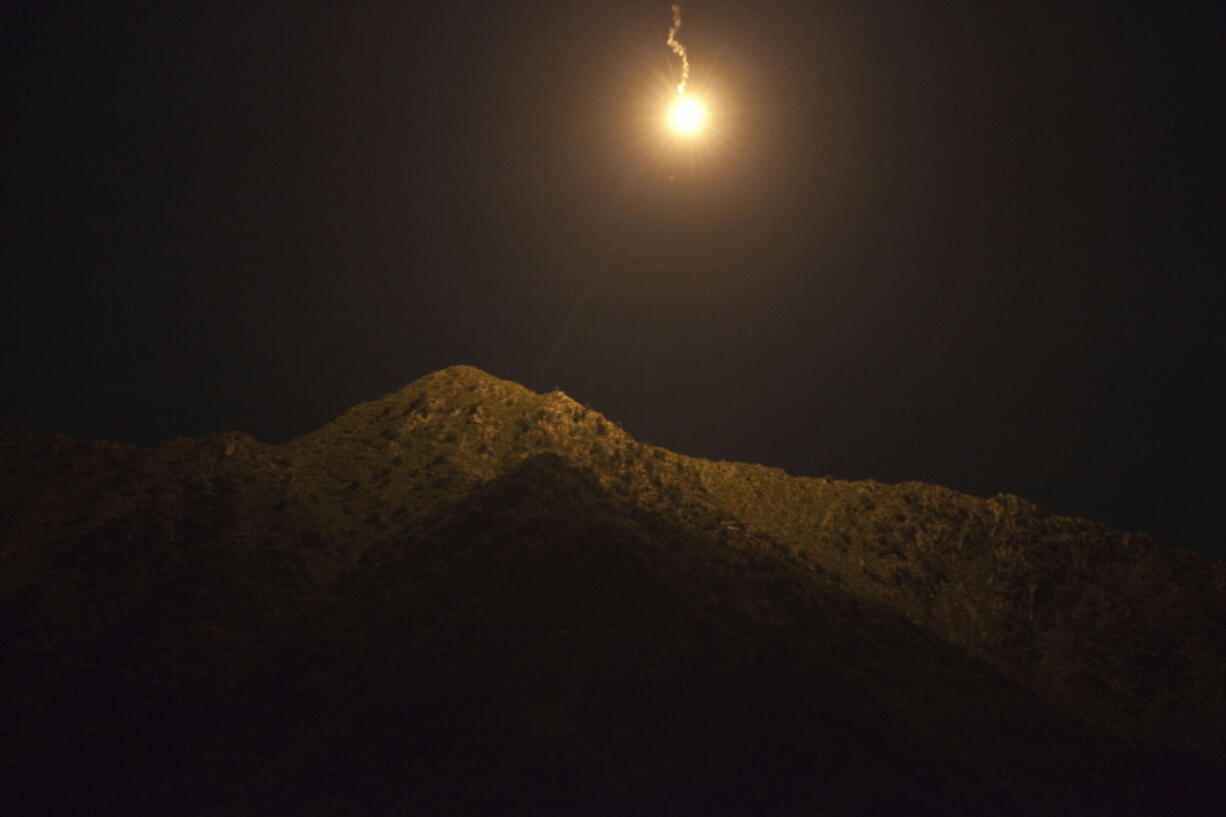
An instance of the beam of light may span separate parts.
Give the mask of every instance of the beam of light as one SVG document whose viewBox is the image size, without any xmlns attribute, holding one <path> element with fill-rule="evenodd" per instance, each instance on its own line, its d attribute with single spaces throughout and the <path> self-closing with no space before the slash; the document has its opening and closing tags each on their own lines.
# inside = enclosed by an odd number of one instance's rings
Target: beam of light
<svg viewBox="0 0 1226 817">
<path fill-rule="evenodd" d="M 622 235 L 627 221 L 623 219 L 606 247 L 605 251 L 567 318 L 557 338 L 547 354 L 541 368 L 542 378 L 548 370 L 570 334 L 577 319 L 605 271 L 611 256 Z"/>
<path fill-rule="evenodd" d="M 679 96 L 684 95 L 690 72 L 688 58 L 685 46 L 676 39 L 676 35 L 682 24 L 681 13 L 682 9 L 680 1 L 672 5 L 673 22 L 668 33 L 667 44 L 680 60 L 681 64 L 681 73 L 680 80 L 677 86 L 677 92 Z"/>
</svg>

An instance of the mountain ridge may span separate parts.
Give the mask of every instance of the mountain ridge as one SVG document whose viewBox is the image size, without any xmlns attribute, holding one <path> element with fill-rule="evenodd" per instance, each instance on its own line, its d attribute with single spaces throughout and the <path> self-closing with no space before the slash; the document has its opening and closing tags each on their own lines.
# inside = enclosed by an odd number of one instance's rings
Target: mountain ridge
<svg viewBox="0 0 1226 817">
<path fill-rule="evenodd" d="M 691 679 L 669 650 L 703 664 L 712 654 L 734 656 L 707 669 L 714 676 L 766 662 L 832 686 L 856 715 L 839 734 L 850 748 L 857 723 L 917 765 L 874 804 L 918 798 L 940 814 L 944 803 L 1034 797 L 1064 763 L 1082 777 L 1054 787 L 1082 794 L 1051 795 L 1047 811 L 1084 809 L 1099 779 L 1121 778 L 1131 762 L 1162 771 L 1138 803 L 1204 784 L 1226 765 L 1223 620 L 1226 568 L 1137 535 L 1054 515 L 1009 494 L 983 499 L 923 483 L 884 484 L 789 476 L 779 469 L 687 457 L 636 441 L 616 424 L 558 391 L 540 395 L 471 367 L 451 367 L 346 412 L 317 430 L 276 446 L 233 432 L 142 447 L 0 428 L 4 481 L 0 483 L 0 632 L 21 658 L 4 716 L 25 725 L 5 748 L 14 753 L 57 719 L 100 659 L 110 675 L 98 683 L 115 697 L 136 698 L 147 682 L 127 677 L 138 666 L 162 690 L 213 685 L 274 721 L 287 717 L 262 692 L 288 665 L 341 667 L 356 655 L 368 672 L 355 681 L 338 669 L 319 670 L 327 679 L 290 685 L 303 700 L 331 701 L 324 689 L 342 689 L 386 720 L 392 694 L 373 680 L 380 662 L 423 663 L 447 675 L 476 659 L 453 646 L 496 655 L 518 637 L 536 644 L 536 665 L 575 669 L 562 651 L 572 648 L 623 681 L 605 685 L 613 699 L 660 673 Z M 582 739 L 591 766 L 613 764 L 616 754 L 593 724 L 615 716 L 598 701 L 555 688 L 549 697 L 509 697 L 510 735 L 529 735 L 543 757 L 548 743 Z M 530 599 L 545 598 L 577 620 L 598 612 L 605 624 L 556 638 Z M 820 722 L 839 718 L 780 669 L 768 683 Z M 475 635 L 470 626 L 495 627 L 488 609 L 510 605 L 512 625 L 500 640 Z M 1029 772 L 1008 769 L 1005 733 L 1036 758 Z M 551 584 L 501 558 L 499 541 L 554 576 Z M 730 750 L 703 754 L 706 771 L 749 761 Z M 943 773 L 915 758 L 922 743 L 961 772 Z M 703 680 L 704 699 L 729 709 L 730 687 Z M 645 746 L 664 738 L 645 726 L 612 741 Z M 503 657 L 503 676 L 534 677 L 533 662 Z M 428 731 L 459 757 L 467 752 L 436 722 Z M 381 623 L 405 614 L 415 621 L 410 639 Z M 432 688 L 428 670 L 400 669 L 404 679 Z M 960 712 L 969 689 L 992 704 Z M 848 748 L 851 767 L 866 776 L 870 761 Z M 125 723 L 94 712 L 94 722 L 119 733 Z M 230 706 L 199 690 L 202 711 Z M 618 588 L 647 603 L 649 614 L 620 599 Z M 725 739 L 751 727 L 734 719 L 723 726 Z M 641 672 L 615 671 L 610 649 Z M 1044 747 L 1049 732 L 1078 751 Z M 473 680 L 470 698 L 499 696 Z M 490 778 L 510 786 L 514 763 Z M 123 644 L 123 661 L 96 657 Z M 689 621 L 690 636 L 663 622 Z M 924 795 L 924 777 L 945 794 Z M 698 797 L 697 771 L 684 797 Z M 766 721 L 787 733 L 782 713 Z M 481 745 L 504 752 L 501 737 Z M 894 677 L 916 679 L 917 693 Z"/>
</svg>

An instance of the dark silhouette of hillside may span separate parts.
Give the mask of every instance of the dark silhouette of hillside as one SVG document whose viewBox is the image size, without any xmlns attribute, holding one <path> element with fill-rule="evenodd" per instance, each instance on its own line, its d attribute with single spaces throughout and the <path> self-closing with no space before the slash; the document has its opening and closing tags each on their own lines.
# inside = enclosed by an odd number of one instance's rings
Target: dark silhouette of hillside
<svg viewBox="0 0 1226 817">
<path fill-rule="evenodd" d="M 773 468 L 693 459 L 637 442 L 616 425 L 558 392 L 539 395 L 466 366 L 428 376 L 285 445 L 265 445 L 237 432 L 146 448 L 10 429 L 0 431 L 0 710 L 4 813 L 345 814 L 1213 814 L 1224 804 L 1226 761 L 1226 569 L 1147 538 L 1049 514 L 1013 496 L 980 499 L 922 483 L 895 485 L 791 477 Z"/>
</svg>

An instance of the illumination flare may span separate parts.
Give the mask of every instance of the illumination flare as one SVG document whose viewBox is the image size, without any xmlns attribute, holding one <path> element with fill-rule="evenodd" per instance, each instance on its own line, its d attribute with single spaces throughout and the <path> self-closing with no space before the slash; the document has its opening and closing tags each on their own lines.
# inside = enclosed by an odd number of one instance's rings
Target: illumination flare
<svg viewBox="0 0 1226 817">
<path fill-rule="evenodd" d="M 684 135 L 695 135 L 702 130 L 706 117 L 706 112 L 701 102 L 691 97 L 679 96 L 669 114 L 670 121 L 674 130 Z"/>
<path fill-rule="evenodd" d="M 682 8 L 681 3 L 676 3 L 671 6 L 673 21 L 668 33 L 667 44 L 678 57 L 681 63 L 681 75 L 677 90 L 678 95 L 684 95 L 690 72 L 689 64 L 685 46 L 675 38 L 682 24 Z"/>
</svg>

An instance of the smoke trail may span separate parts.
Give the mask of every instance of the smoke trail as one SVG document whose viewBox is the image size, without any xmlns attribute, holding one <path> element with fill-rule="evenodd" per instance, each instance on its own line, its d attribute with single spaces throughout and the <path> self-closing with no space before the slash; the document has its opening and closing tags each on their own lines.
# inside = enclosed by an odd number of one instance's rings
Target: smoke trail
<svg viewBox="0 0 1226 817">
<path fill-rule="evenodd" d="M 682 10 L 681 3 L 676 3 L 671 6 L 673 17 L 673 23 L 668 33 L 667 44 L 679 58 L 681 62 L 681 75 L 677 90 L 679 95 L 683 95 L 688 81 L 690 69 L 685 46 L 676 39 L 676 35 L 682 24 L 681 12 Z"/>
</svg>

